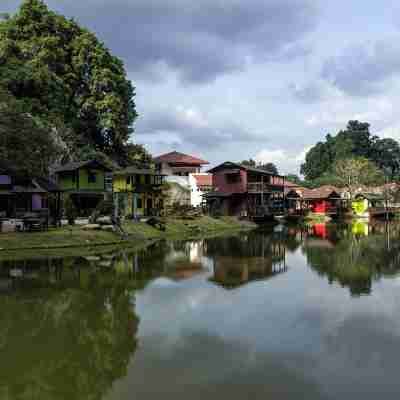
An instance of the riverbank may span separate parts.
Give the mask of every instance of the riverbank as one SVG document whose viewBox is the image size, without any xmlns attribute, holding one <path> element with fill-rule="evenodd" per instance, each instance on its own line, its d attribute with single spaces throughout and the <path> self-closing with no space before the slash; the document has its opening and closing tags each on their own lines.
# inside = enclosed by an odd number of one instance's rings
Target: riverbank
<svg viewBox="0 0 400 400">
<path fill-rule="evenodd" d="M 128 239 L 123 239 L 115 233 L 101 230 L 85 230 L 79 226 L 57 228 L 53 228 L 45 232 L 25 233 L 14 233 L 0 234 L 0 256 L 4 252 L 27 250 L 26 251 L 59 249 L 90 248 L 117 245 L 140 245 L 148 241 L 162 239 L 189 239 L 202 236 L 240 230 L 253 229 L 256 225 L 247 221 L 241 221 L 232 217 L 225 217 L 216 219 L 205 216 L 193 220 L 173 219 L 166 219 L 165 232 L 151 226 L 144 222 L 126 222 L 123 227 L 128 235 Z"/>
</svg>

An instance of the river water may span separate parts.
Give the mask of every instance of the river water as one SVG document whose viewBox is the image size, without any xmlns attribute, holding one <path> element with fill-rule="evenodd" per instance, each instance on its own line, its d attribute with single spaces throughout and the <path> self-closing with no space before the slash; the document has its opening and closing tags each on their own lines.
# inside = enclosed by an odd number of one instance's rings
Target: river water
<svg viewBox="0 0 400 400">
<path fill-rule="evenodd" d="M 70 257 L 33 255 L 26 259 L 20 254 L 1 256 L 0 261 L 0 400 L 97 400 L 160 399 L 308 399 L 397 399 L 400 392 L 400 230 L 397 224 L 369 224 L 361 221 L 348 225 L 281 226 L 227 236 L 187 242 L 161 242 L 139 251 L 120 249 L 93 256 Z"/>
</svg>

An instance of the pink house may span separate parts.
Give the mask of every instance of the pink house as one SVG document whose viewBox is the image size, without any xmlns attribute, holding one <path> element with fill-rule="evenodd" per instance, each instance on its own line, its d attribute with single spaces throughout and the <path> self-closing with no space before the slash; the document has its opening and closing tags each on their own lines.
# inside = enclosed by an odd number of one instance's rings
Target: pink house
<svg viewBox="0 0 400 400">
<path fill-rule="evenodd" d="M 230 215 L 256 217 L 264 217 L 271 216 L 283 210 L 284 203 L 284 191 L 285 177 L 273 174 L 262 169 L 245 166 L 237 163 L 229 162 L 225 162 L 208 171 L 213 175 L 212 181 L 213 183 L 213 191 L 207 194 L 207 201 L 211 213 L 215 213 L 225 215 Z"/>
</svg>

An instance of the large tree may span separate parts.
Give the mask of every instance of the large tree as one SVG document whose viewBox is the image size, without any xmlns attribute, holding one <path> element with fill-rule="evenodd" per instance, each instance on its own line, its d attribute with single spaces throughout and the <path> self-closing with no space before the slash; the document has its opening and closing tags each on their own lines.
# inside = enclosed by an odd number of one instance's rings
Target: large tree
<svg viewBox="0 0 400 400">
<path fill-rule="evenodd" d="M 48 166 L 57 160 L 60 156 L 62 149 L 61 145 L 56 141 L 55 136 L 51 131 L 38 120 L 23 111 L 21 105 L 12 97 L 0 89 L 0 159 L 12 161 L 21 172 L 26 175 L 37 176 L 46 176 L 48 172 Z"/>
<path fill-rule="evenodd" d="M 301 167 L 301 172 L 307 180 L 315 180 L 334 173 L 332 167 L 337 161 L 360 157 L 371 161 L 377 165 L 386 175 L 392 179 L 398 177 L 400 170 L 400 145 L 393 139 L 382 139 L 370 133 L 370 126 L 368 123 L 356 121 L 349 121 L 345 130 L 341 130 L 334 136 L 328 134 L 324 141 L 319 142 L 308 151 L 305 161 Z"/>
<path fill-rule="evenodd" d="M 342 186 L 346 187 L 350 195 L 350 199 L 353 199 L 356 188 L 361 185 L 379 185 L 384 183 L 384 174 L 374 163 L 365 158 L 360 157 L 356 158 L 340 160 L 336 162 L 334 169 L 336 176 L 341 182 Z"/>
<path fill-rule="evenodd" d="M 90 145 L 107 154 L 112 155 L 123 150 L 131 135 L 133 123 L 137 115 L 134 100 L 134 89 L 126 74 L 122 61 L 112 55 L 102 42 L 98 40 L 94 34 L 81 27 L 77 23 L 49 10 L 42 0 L 24 0 L 18 12 L 10 18 L 0 22 L 0 85 L 7 89 L 18 101 L 24 111 L 55 126 L 66 125 L 75 133 L 73 146 L 78 147 L 85 145 Z"/>
</svg>

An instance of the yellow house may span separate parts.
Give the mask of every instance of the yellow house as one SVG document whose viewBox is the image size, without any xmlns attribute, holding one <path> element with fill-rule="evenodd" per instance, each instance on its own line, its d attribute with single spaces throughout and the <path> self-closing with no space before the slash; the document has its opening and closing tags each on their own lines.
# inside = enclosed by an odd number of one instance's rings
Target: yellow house
<svg viewBox="0 0 400 400">
<path fill-rule="evenodd" d="M 141 169 L 134 167 L 130 167 L 113 173 L 113 191 L 116 204 L 119 214 L 132 217 L 158 215 L 163 207 L 163 200 L 161 191 L 161 187 L 164 182 L 164 176 L 151 169 Z"/>
</svg>

